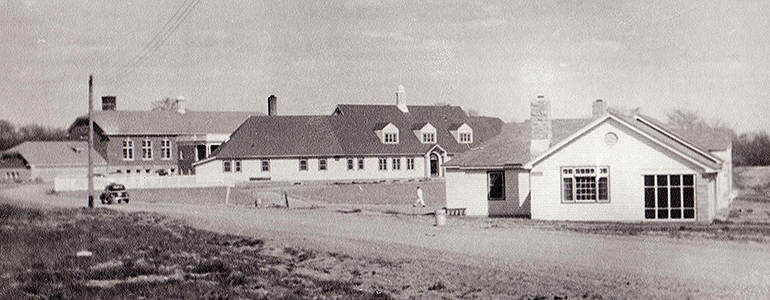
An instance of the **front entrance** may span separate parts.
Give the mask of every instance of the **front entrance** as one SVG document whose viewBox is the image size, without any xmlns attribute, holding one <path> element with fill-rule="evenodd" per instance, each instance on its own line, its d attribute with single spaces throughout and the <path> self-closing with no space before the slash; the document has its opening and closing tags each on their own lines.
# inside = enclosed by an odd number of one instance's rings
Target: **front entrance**
<svg viewBox="0 0 770 300">
<path fill-rule="evenodd" d="M 430 176 L 432 177 L 436 177 L 440 176 L 439 162 L 439 158 L 437 154 L 435 153 L 431 153 L 430 156 Z"/>
</svg>

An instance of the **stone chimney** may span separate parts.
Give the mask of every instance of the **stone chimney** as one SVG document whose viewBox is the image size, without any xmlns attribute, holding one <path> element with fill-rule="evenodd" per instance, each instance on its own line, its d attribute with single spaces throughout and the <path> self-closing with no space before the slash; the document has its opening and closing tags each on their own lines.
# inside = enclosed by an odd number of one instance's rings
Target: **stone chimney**
<svg viewBox="0 0 770 300">
<path fill-rule="evenodd" d="M 267 100 L 268 100 L 267 104 L 268 108 L 268 116 L 277 116 L 277 97 L 274 95 L 270 95 Z"/>
<path fill-rule="evenodd" d="M 186 112 L 185 98 L 181 95 L 177 97 L 176 102 L 177 112 L 180 114 L 185 114 Z"/>
<path fill-rule="evenodd" d="M 539 95 L 535 101 L 531 102 L 531 116 L 530 120 L 531 126 L 531 138 L 530 153 L 533 158 L 539 155 L 546 151 L 551 146 L 552 136 L 551 106 L 549 101 L 543 96 Z"/>
<path fill-rule="evenodd" d="M 606 114 L 608 110 L 608 106 L 606 102 L 601 99 L 597 99 L 592 105 L 592 119 L 596 119 Z"/>
<path fill-rule="evenodd" d="M 102 96 L 102 110 L 105 111 L 115 111 L 116 109 L 116 96 Z"/>
<path fill-rule="evenodd" d="M 408 111 L 406 100 L 405 89 L 403 85 L 399 85 L 396 94 L 396 104 L 397 106 L 402 112 L 407 113 Z"/>
</svg>

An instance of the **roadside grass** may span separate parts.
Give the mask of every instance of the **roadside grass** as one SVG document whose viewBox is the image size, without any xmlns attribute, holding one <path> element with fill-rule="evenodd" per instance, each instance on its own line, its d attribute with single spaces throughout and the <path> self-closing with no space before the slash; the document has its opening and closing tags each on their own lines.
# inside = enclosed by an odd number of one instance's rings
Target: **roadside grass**
<svg viewBox="0 0 770 300">
<path fill-rule="evenodd" d="M 313 295 L 323 295 L 338 299 L 391 299 L 387 294 L 362 291 L 351 282 L 332 278 L 314 278 L 291 272 L 295 265 L 316 258 L 316 253 L 299 249 L 270 247 L 264 240 L 228 235 L 222 235 L 190 228 L 153 214 L 145 213 L 125 213 L 102 209 L 35 210 L 0 204 L 0 261 L 0 299 L 67 299 L 104 298 L 135 299 L 141 297 L 149 299 L 239 299 L 301 299 Z M 92 251 L 92 257 L 77 257 L 76 253 L 83 250 Z"/>
</svg>

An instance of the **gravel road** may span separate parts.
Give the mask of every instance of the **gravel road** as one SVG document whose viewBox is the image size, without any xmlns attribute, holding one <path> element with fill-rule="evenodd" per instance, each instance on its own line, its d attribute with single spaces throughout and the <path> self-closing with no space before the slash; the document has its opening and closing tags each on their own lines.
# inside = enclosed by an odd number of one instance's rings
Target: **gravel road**
<svg viewBox="0 0 770 300">
<path fill-rule="evenodd" d="M 446 227 L 434 227 L 432 217 L 395 215 L 362 212 L 346 214 L 326 209 L 258 209 L 218 205 L 151 204 L 134 201 L 129 205 L 111 205 L 110 208 L 122 211 L 149 211 L 184 220 L 192 226 L 219 232 L 270 238 L 288 245 L 318 250 L 389 259 L 421 259 L 501 269 L 514 269 L 549 275 L 558 280 L 594 280 L 598 286 L 620 282 L 633 283 L 649 289 L 697 291 L 701 295 L 719 298 L 766 299 L 770 292 L 770 246 L 763 244 L 706 240 L 684 240 L 662 237 L 610 236 L 533 229 L 493 228 L 486 229 L 453 224 L 451 217 Z M 0 190 L 11 201 L 34 207 L 82 207 L 86 200 L 46 194 L 48 187 L 39 185 L 26 185 Z"/>
</svg>

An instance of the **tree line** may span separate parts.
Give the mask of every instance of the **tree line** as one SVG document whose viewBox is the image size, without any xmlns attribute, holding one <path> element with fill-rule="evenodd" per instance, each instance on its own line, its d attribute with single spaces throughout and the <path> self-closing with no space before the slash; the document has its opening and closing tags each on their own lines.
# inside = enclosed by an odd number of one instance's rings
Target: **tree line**
<svg viewBox="0 0 770 300">
<path fill-rule="evenodd" d="M 18 126 L 6 120 L 0 120 L 0 151 L 2 151 L 13 147 L 25 141 L 50 141 L 67 140 L 68 138 L 67 129 L 46 127 L 36 124 L 31 124 L 20 126 Z"/>
</svg>

